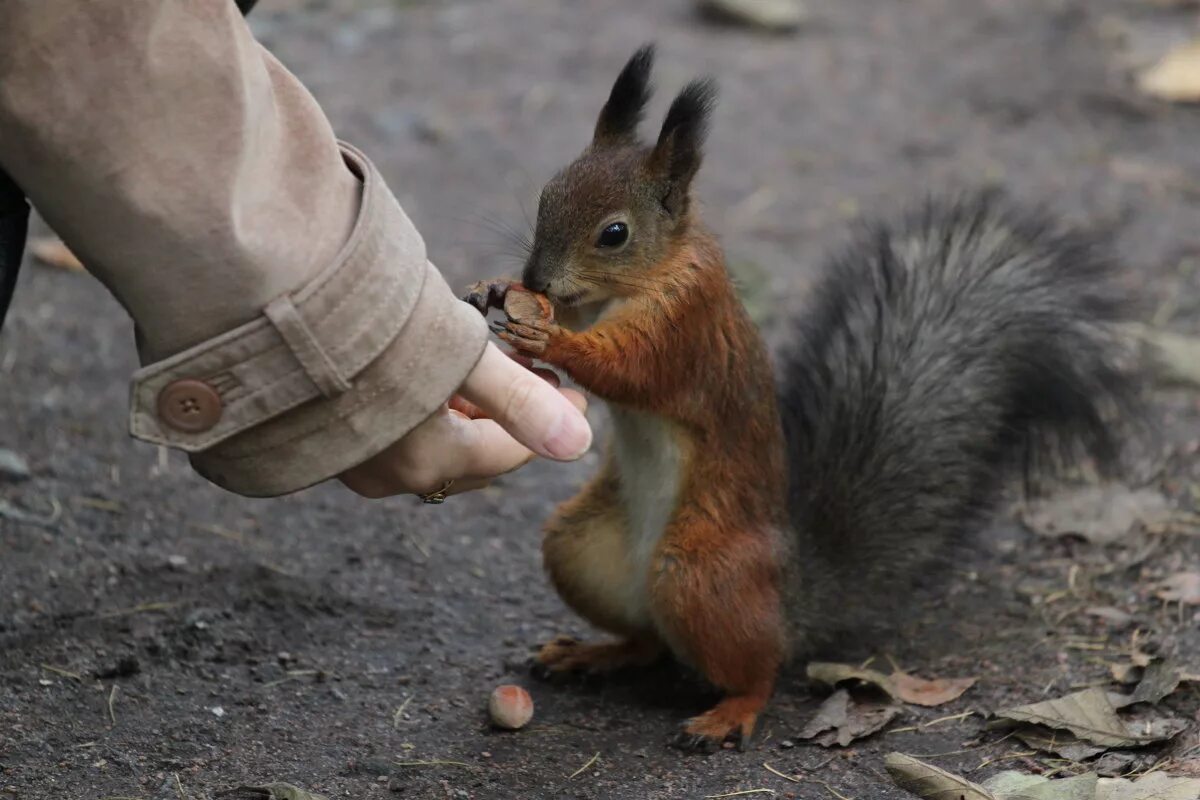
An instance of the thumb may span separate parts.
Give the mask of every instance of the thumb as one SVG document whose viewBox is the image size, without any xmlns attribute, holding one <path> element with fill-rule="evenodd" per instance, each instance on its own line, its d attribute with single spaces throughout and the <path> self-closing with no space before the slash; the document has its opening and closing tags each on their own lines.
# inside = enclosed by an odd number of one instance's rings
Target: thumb
<svg viewBox="0 0 1200 800">
<path fill-rule="evenodd" d="M 480 408 L 514 438 L 539 455 L 558 460 L 574 460 L 585 453 L 592 442 L 592 433 L 585 417 L 568 398 L 536 374 L 503 354 L 497 347 L 489 342 L 482 357 L 460 389 L 459 394 Z"/>
</svg>

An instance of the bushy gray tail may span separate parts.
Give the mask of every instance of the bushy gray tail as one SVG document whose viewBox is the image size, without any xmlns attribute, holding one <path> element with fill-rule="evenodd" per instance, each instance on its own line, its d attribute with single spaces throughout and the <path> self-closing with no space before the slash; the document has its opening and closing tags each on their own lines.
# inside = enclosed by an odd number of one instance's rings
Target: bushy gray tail
<svg viewBox="0 0 1200 800">
<path fill-rule="evenodd" d="M 1125 307 L 1111 264 L 1085 237 L 1057 232 L 1049 224 L 1014 213 L 990 195 L 953 203 L 931 203 L 900 227 L 877 226 L 829 264 L 797 326 L 793 351 L 784 355 L 781 400 L 789 452 L 789 503 L 796 539 L 793 615 L 802 649 L 901 604 L 914 579 L 994 510 L 1006 480 L 1016 472 L 1074 455 L 1090 456 L 1102 468 L 1112 465 L 1120 449 L 1113 421 L 1134 407 L 1134 383 L 1118 366 L 1119 352 L 1113 329 Z"/>
</svg>

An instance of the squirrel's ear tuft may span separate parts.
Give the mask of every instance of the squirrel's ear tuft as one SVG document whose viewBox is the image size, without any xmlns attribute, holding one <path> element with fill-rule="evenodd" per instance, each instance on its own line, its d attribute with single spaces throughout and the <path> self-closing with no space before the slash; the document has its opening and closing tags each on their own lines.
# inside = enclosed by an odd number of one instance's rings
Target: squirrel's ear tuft
<svg viewBox="0 0 1200 800">
<path fill-rule="evenodd" d="M 717 91 L 715 81 L 705 78 L 690 82 L 672 102 L 664 122 L 657 142 L 649 160 L 650 169 L 663 178 L 668 188 L 662 202 L 672 214 L 677 215 L 686 210 L 688 191 L 702 160 L 702 151 L 711 113 L 716 103 Z"/>
<path fill-rule="evenodd" d="M 607 102 L 601 112 L 595 128 L 594 143 L 598 145 L 625 143 L 636 140 L 637 128 L 651 94 L 650 77 L 654 59 L 654 45 L 648 44 L 642 47 L 632 56 L 616 79 Z"/>
</svg>

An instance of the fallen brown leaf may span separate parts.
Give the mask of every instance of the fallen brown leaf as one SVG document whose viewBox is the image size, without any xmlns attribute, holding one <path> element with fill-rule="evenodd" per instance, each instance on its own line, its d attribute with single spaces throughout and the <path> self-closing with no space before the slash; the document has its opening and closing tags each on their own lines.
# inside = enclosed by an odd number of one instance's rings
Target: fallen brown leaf
<svg viewBox="0 0 1200 800">
<path fill-rule="evenodd" d="M 897 786 L 927 800 L 998 800 L 991 792 L 981 786 L 961 777 L 935 766 L 901 753 L 890 753 L 885 758 L 885 768 Z"/>
<path fill-rule="evenodd" d="M 1185 605 L 1200 605 L 1200 572 L 1181 572 L 1167 578 L 1160 584 L 1156 594 L 1160 599 L 1169 602 L 1178 602 Z"/>
<path fill-rule="evenodd" d="M 802 739 L 811 740 L 825 747 L 838 746 L 846 747 L 853 741 L 879 731 L 901 712 L 900 705 L 888 702 L 855 702 L 846 689 L 839 689 L 823 702 L 816 714 L 797 736 Z"/>
<path fill-rule="evenodd" d="M 1144 745 L 1173 736 L 1160 729 L 1134 733 L 1118 716 L 1111 696 L 1101 688 L 1091 688 L 1059 698 L 997 711 L 995 715 L 1003 720 L 1042 725 L 1050 728 L 1067 730 L 1083 741 L 1107 747 L 1124 747 Z"/>
<path fill-rule="evenodd" d="M 849 681 L 857 681 L 876 688 L 896 700 L 926 707 L 935 707 L 955 700 L 977 682 L 976 678 L 945 678 L 928 680 L 911 675 L 897 669 L 888 675 L 878 671 L 845 664 L 826 662 L 813 662 L 808 665 L 807 674 L 809 679 L 833 687 Z"/>
<path fill-rule="evenodd" d="M 945 678 L 926 680 L 896 670 L 890 677 L 899 698 L 905 702 L 926 707 L 933 707 L 942 705 L 958 698 L 976 683 L 977 678 Z"/>
<path fill-rule="evenodd" d="M 1196 800 L 1200 795 L 1200 779 L 1173 777 L 1161 772 L 1155 772 L 1143 776 L 1133 781 L 1125 779 L 1101 779 L 1098 784 L 1094 800 Z"/>
<path fill-rule="evenodd" d="M 1157 382 L 1167 385 L 1196 388 L 1200 386 L 1200 341 L 1195 337 L 1158 329 L 1144 325 L 1136 324 L 1124 326 L 1128 335 L 1137 349 L 1140 359 L 1148 365 Z M 1163 174 L 1164 180 L 1177 183 L 1179 179 L 1178 171 Z"/>
<path fill-rule="evenodd" d="M 1200 102 L 1200 40 L 1193 40 L 1166 53 L 1157 63 L 1146 70 L 1138 77 L 1138 87 L 1144 93 L 1156 98 L 1172 102 L 1189 103 Z"/>
<path fill-rule="evenodd" d="M 1040 725 L 1024 725 L 1014 730 L 1014 735 L 1025 744 L 1038 750 L 1058 755 L 1069 760 L 1079 762 L 1104 752 L 1106 747 L 1085 743 L 1068 731 L 1058 730 Z"/>
<path fill-rule="evenodd" d="M 1141 679 L 1129 699 L 1128 703 L 1157 703 L 1171 694 L 1177 689 L 1182 679 L 1182 672 L 1174 662 L 1169 660 L 1154 662 L 1144 669 Z"/>
<path fill-rule="evenodd" d="M 55 237 L 42 237 L 31 240 L 29 248 L 35 259 L 46 265 L 70 271 L 81 272 L 85 271 L 85 267 L 68 247 L 59 239 Z"/>
<path fill-rule="evenodd" d="M 1089 772 L 1073 777 L 1055 780 L 1043 776 L 1026 774 L 1014 771 L 1004 771 L 986 780 L 983 785 L 998 800 L 1093 800 L 1098 782 L 1098 775 Z"/>
</svg>

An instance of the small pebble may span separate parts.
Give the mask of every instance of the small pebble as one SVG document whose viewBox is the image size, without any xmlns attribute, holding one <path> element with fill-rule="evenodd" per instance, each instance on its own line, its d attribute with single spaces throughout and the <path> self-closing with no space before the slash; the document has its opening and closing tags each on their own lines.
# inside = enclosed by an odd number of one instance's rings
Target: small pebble
<svg viewBox="0 0 1200 800">
<path fill-rule="evenodd" d="M 30 469 L 24 458 L 14 451 L 0 447 L 0 482 L 16 482 L 26 480 L 31 477 Z"/>
<path fill-rule="evenodd" d="M 525 689 L 515 685 L 500 685 L 491 694 L 488 705 L 489 714 L 493 723 L 498 727 L 510 730 L 516 730 L 526 726 L 533 716 L 533 703 L 531 697 Z"/>
</svg>

